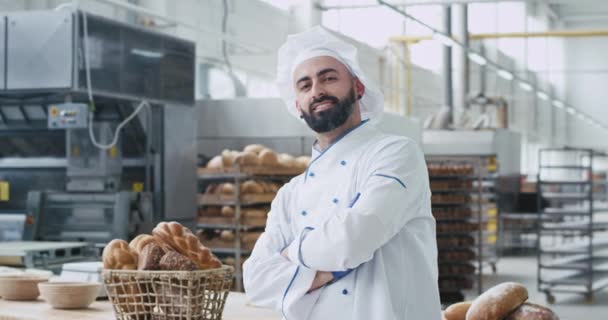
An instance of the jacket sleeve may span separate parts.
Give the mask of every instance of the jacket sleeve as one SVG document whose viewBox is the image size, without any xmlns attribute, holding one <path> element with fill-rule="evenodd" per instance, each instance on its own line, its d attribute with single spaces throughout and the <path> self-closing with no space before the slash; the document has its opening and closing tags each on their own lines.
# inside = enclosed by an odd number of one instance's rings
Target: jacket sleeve
<svg viewBox="0 0 608 320">
<path fill-rule="evenodd" d="M 383 144 L 370 160 L 365 173 L 366 177 L 362 186 L 356 203 L 351 208 L 339 208 L 337 213 L 314 229 L 304 231 L 293 240 L 288 249 L 290 260 L 295 261 L 306 268 L 323 271 L 337 271 L 355 268 L 373 258 L 374 253 L 394 236 L 411 220 L 421 216 L 421 212 L 429 212 L 430 194 L 427 170 L 423 155 L 412 140 L 399 138 Z"/>
<path fill-rule="evenodd" d="M 287 207 L 286 202 L 289 195 L 288 184 L 280 190 L 272 203 L 265 230 L 256 243 L 251 255 L 243 265 L 243 277 L 245 292 L 249 301 L 255 305 L 269 307 L 282 312 L 283 316 L 288 319 L 305 319 L 315 303 L 318 296 L 318 290 L 307 294 L 317 271 L 301 267 L 282 256 L 281 252 L 292 240 L 286 212 Z"/>
</svg>

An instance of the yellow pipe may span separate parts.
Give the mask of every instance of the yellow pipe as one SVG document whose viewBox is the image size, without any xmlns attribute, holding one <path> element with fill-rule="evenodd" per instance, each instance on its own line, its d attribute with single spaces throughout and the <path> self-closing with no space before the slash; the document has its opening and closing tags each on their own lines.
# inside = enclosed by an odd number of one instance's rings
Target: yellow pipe
<svg viewBox="0 0 608 320">
<path fill-rule="evenodd" d="M 406 72 L 406 95 L 407 93 L 406 100 L 406 115 L 409 116 L 412 114 L 412 89 L 411 91 L 412 86 L 411 79 L 412 79 L 411 75 L 412 67 L 410 50 L 409 45 L 408 43 L 404 43 L 405 50 Z"/>
<path fill-rule="evenodd" d="M 608 30 L 573 30 L 571 31 L 557 31 L 535 32 L 521 32 L 499 33 L 489 33 L 471 34 L 468 39 L 475 40 L 505 38 L 518 38 L 547 37 L 608 37 Z M 388 38 L 393 42 L 417 43 L 421 41 L 434 39 L 431 35 L 425 36 L 406 36 L 399 35 Z M 455 36 L 454 39 L 459 40 Z"/>
</svg>

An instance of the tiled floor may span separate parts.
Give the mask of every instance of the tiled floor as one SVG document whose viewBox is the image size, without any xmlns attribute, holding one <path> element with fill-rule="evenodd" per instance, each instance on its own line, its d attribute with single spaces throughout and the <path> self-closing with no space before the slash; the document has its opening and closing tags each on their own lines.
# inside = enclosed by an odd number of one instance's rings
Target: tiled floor
<svg viewBox="0 0 608 320">
<path fill-rule="evenodd" d="M 593 303 L 586 303 L 583 295 L 559 293 L 555 294 L 556 302 L 552 305 L 548 305 L 544 293 L 537 291 L 536 274 L 536 256 L 528 256 L 524 257 L 502 257 L 497 264 L 497 274 L 492 274 L 488 267 L 484 275 L 484 290 L 500 282 L 513 281 L 521 283 L 525 285 L 529 292 L 529 302 L 535 303 L 548 306 L 559 316 L 561 320 L 608 320 L 608 288 L 595 294 Z"/>
</svg>

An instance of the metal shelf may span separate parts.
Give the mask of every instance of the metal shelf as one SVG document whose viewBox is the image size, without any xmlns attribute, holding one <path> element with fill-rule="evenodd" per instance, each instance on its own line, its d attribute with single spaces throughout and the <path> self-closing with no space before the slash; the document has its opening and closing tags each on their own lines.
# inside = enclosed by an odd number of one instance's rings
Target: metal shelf
<svg viewBox="0 0 608 320">
<path fill-rule="evenodd" d="M 542 166 L 542 165 L 538 167 L 541 169 L 559 169 L 578 170 L 588 170 L 592 168 L 589 166 L 566 165 L 548 165 Z"/>
<path fill-rule="evenodd" d="M 545 193 L 541 192 L 541 196 L 545 199 L 550 200 L 589 200 L 591 195 L 590 193 L 565 193 L 551 192 L 547 192 Z"/>
</svg>

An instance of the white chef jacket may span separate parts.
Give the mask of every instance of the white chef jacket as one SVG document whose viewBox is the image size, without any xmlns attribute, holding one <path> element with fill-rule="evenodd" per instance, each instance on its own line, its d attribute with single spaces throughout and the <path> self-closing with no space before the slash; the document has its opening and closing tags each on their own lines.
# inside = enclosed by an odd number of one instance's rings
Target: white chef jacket
<svg viewBox="0 0 608 320">
<path fill-rule="evenodd" d="M 313 147 L 312 160 L 306 171 L 282 187 L 272 203 L 265 231 L 256 243 L 251 255 L 242 268 L 246 295 L 253 304 L 278 309 L 286 320 L 393 320 L 441 320 L 441 311 L 439 297 L 435 221 L 431 213 L 430 192 L 426 164 L 422 153 L 416 144 L 408 138 L 383 134 L 370 123 L 364 121 L 321 152 Z M 355 269 L 344 277 L 317 290 L 307 294 L 317 271 L 343 271 Z M 283 248 L 288 248 L 290 261 L 281 255 Z"/>
</svg>

